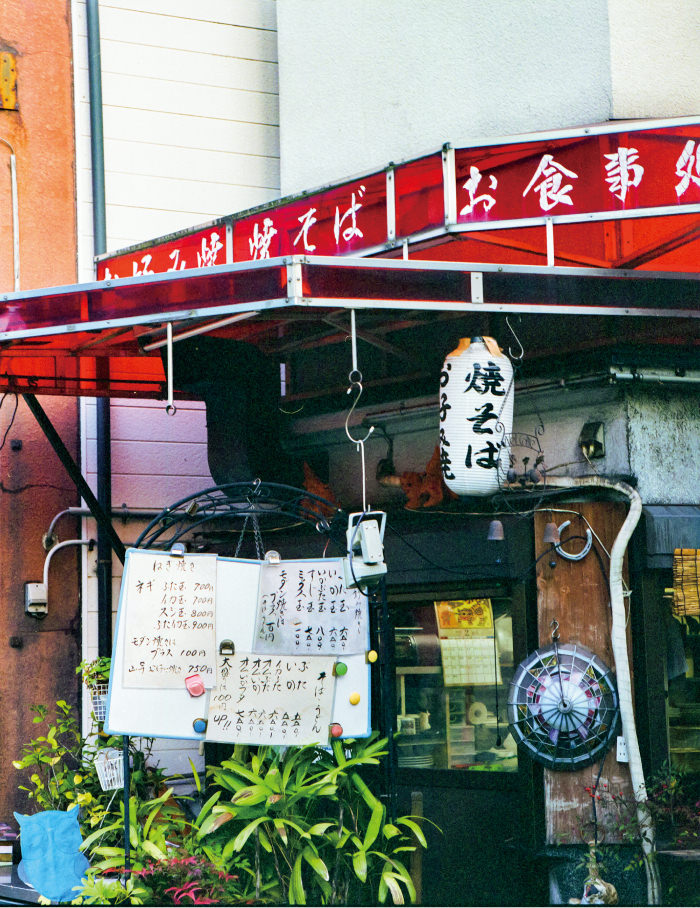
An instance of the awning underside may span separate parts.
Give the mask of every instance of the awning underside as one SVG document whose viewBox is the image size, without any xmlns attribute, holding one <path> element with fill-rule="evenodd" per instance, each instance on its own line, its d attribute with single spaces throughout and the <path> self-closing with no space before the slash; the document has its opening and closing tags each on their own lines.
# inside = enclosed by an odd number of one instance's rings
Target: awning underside
<svg viewBox="0 0 700 908">
<path fill-rule="evenodd" d="M 7 295 L 0 331 L 0 391 L 41 394 L 164 397 L 163 355 L 167 322 L 171 322 L 174 342 L 198 333 L 249 341 L 283 363 L 347 341 L 350 309 L 357 311 L 358 338 L 383 359 L 382 381 L 392 384 L 430 374 L 460 335 L 489 333 L 511 343 L 504 319 L 509 316 L 531 361 L 616 347 L 654 344 L 672 348 L 675 356 L 694 353 L 700 340 L 698 275 L 582 269 L 521 267 L 371 259 L 289 258 L 109 281 Z M 196 397 L 196 390 L 179 388 L 174 374 L 175 396 Z"/>
</svg>

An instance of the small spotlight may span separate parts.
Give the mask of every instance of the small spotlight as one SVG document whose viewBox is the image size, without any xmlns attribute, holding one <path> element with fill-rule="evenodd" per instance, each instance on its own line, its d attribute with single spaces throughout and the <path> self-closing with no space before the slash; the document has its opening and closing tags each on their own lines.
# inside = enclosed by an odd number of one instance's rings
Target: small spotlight
<svg viewBox="0 0 700 908">
<path fill-rule="evenodd" d="M 487 537 L 488 541 L 504 541 L 504 528 L 502 522 L 496 519 L 490 522 Z"/>
<path fill-rule="evenodd" d="M 543 540 L 544 544 L 556 546 L 560 543 L 560 534 L 557 525 L 553 521 L 546 524 L 544 531 Z"/>
</svg>

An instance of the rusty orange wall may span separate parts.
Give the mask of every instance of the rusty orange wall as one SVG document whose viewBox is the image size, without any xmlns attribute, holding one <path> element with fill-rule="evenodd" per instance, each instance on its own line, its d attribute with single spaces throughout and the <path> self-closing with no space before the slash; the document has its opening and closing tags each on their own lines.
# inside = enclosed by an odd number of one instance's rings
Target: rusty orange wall
<svg viewBox="0 0 700 908">
<path fill-rule="evenodd" d="M 19 774 L 11 766 L 25 741 L 38 733 L 28 711 L 29 703 L 51 703 L 60 697 L 75 703 L 78 686 L 74 669 L 79 659 L 80 629 L 78 549 L 63 550 L 51 561 L 49 615 L 42 623 L 23 615 L 24 581 L 41 581 L 45 554 L 41 541 L 53 514 L 79 501 L 73 485 L 31 414 L 20 397 L 16 416 L 0 454 L 0 779 L 0 822 L 13 822 L 10 811 L 29 807 L 17 790 Z M 14 147 L 18 186 L 21 290 L 76 281 L 76 233 L 72 64 L 69 0 L 4 0 L 0 7 L 0 51 L 16 54 L 18 110 L 0 110 L 0 138 Z M 0 294 L 13 290 L 12 219 L 8 146 L 0 141 Z M 46 397 L 40 401 L 74 457 L 78 454 L 77 400 Z M 8 394 L 0 407 L 0 443 L 13 418 L 15 398 Z M 61 539 L 72 538 L 78 528 L 68 520 L 60 525 Z M 21 442 L 21 450 L 12 450 L 11 442 Z"/>
<path fill-rule="evenodd" d="M 556 556 L 556 566 L 552 569 L 546 557 L 539 564 L 537 577 L 539 646 L 551 645 L 551 620 L 558 620 L 560 641 L 580 643 L 594 653 L 608 666 L 615 669 L 610 633 L 611 619 L 609 588 L 609 560 L 598 541 L 594 541 L 602 560 L 605 576 L 593 550 L 582 561 L 570 561 Z M 551 844 L 578 843 L 592 837 L 592 816 L 590 796 L 585 789 L 594 785 L 601 764 L 597 763 L 573 772 L 556 772 L 545 769 L 545 797 L 547 840 Z M 585 502 L 558 506 L 580 513 L 588 521 L 609 552 L 626 515 L 626 507 L 622 504 L 607 502 Z M 600 783 L 607 783 L 609 794 L 622 792 L 630 799 L 632 792 L 627 764 L 617 763 L 615 743 L 606 756 Z M 563 535 L 586 535 L 587 523 L 575 514 L 565 515 L 542 510 L 535 515 L 536 552 L 539 557 L 547 548 L 542 541 L 545 524 L 553 519 L 559 526 L 568 518 L 572 522 Z M 608 815 L 614 815 L 611 804 L 606 805 L 607 796 L 602 795 L 603 801 L 598 803 L 599 833 Z M 578 539 L 565 546 L 566 550 L 574 553 L 581 550 L 584 543 Z"/>
</svg>

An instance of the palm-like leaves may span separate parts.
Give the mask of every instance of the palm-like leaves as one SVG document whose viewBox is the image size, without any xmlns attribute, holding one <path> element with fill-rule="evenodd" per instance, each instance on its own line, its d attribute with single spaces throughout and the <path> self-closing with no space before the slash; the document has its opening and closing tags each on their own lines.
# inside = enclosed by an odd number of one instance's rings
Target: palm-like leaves
<svg viewBox="0 0 700 908">
<path fill-rule="evenodd" d="M 359 773 L 362 767 L 378 764 L 386 752 L 386 740 L 375 735 L 364 741 L 334 741 L 331 750 L 310 746 L 289 749 L 236 747 L 231 758 L 208 770 L 217 792 L 206 802 L 195 824 L 199 841 L 218 840 L 224 859 L 245 856 L 256 869 L 256 896 L 292 904 L 348 904 L 392 900 L 395 905 L 415 900 L 415 891 L 409 874 L 399 855 L 416 849 L 416 841 L 425 848 L 426 840 L 418 824 L 407 816 L 388 823 L 385 805 L 373 794 Z"/>
</svg>

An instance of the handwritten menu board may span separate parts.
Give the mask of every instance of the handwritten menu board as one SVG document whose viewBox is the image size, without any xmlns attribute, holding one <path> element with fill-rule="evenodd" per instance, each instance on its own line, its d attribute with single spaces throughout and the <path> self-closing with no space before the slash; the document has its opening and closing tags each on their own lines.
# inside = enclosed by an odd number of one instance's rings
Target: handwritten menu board
<svg viewBox="0 0 700 908">
<path fill-rule="evenodd" d="M 129 565 L 123 580 L 123 594 L 126 604 L 123 670 L 123 685 L 130 688 L 182 689 L 187 676 L 198 674 L 207 688 L 215 686 L 215 619 L 216 555 L 176 556 L 167 553 L 144 550 L 130 553 Z"/>
<path fill-rule="evenodd" d="M 193 553 L 182 556 L 164 551 L 127 549 L 115 631 L 105 727 L 106 733 L 207 741 L 280 744 L 327 743 L 333 723 L 342 727 L 342 737 L 366 737 L 371 732 L 368 607 L 364 596 L 344 586 L 341 558 L 272 562 Z M 278 651 L 267 651 L 258 637 L 262 625 L 273 625 L 265 631 Z M 335 665 L 342 660 L 344 672 L 334 673 Z"/>
<path fill-rule="evenodd" d="M 208 737 L 219 742 L 243 742 L 253 744 L 289 745 L 327 742 L 334 696 L 333 669 L 335 659 L 327 656 L 265 658 L 255 654 L 242 653 L 230 656 L 218 656 L 217 685 L 210 698 L 208 720 Z"/>
<path fill-rule="evenodd" d="M 257 652 L 280 654 L 352 654 L 366 651 L 368 638 L 368 610 L 366 597 L 356 589 L 346 589 L 342 572 L 342 562 L 335 560 L 327 562 L 290 561 L 262 565 L 254 647 Z"/>
</svg>

